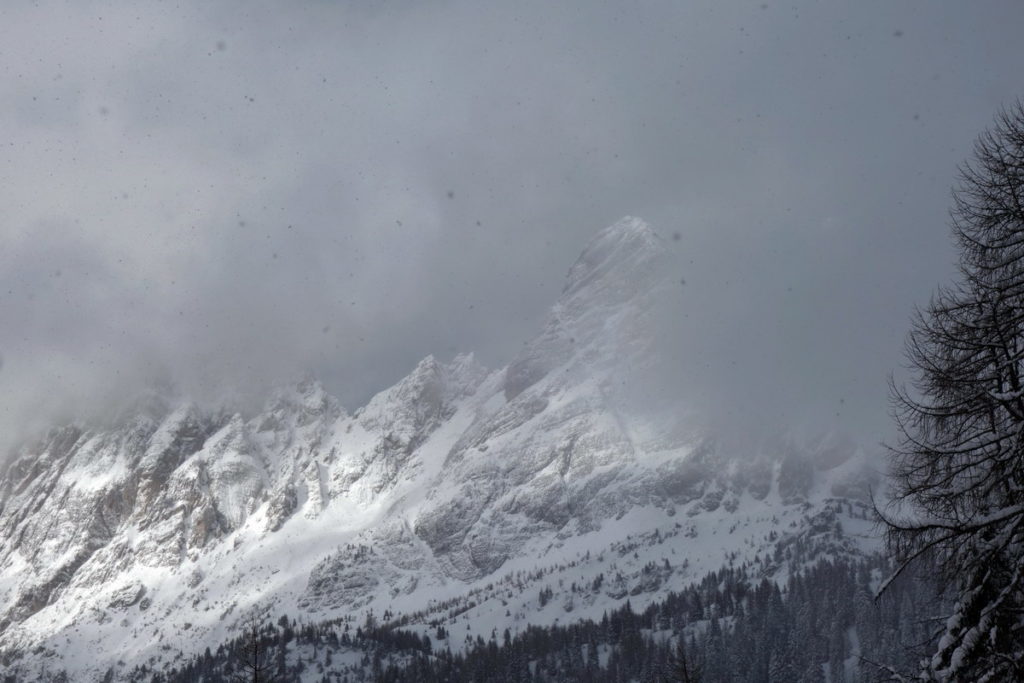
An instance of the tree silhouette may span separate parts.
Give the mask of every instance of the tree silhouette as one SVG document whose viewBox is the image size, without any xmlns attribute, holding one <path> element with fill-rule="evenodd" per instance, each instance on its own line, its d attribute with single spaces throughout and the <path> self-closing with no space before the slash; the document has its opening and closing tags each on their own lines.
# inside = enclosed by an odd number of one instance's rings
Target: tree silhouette
<svg viewBox="0 0 1024 683">
<path fill-rule="evenodd" d="M 901 563 L 896 575 L 911 564 L 930 564 L 953 600 L 953 609 L 936 633 L 935 648 L 923 674 L 941 680 L 1024 680 L 1024 289 L 1024 107 L 1019 103 L 998 115 L 994 126 L 977 139 L 973 160 L 960 168 L 960 183 L 954 191 L 953 232 L 960 251 L 959 276 L 954 285 L 939 289 L 926 309 L 917 313 L 905 349 L 913 379 L 909 388 L 891 383 L 894 414 L 901 437 L 891 448 L 894 498 L 882 515 L 889 545 Z"/>
<path fill-rule="evenodd" d="M 243 621 L 243 634 L 233 652 L 233 657 L 237 670 L 232 677 L 233 683 L 272 683 L 277 679 L 271 675 L 272 661 L 268 650 L 263 641 L 263 624 L 256 612 L 252 612 Z"/>
<path fill-rule="evenodd" d="M 667 680 L 677 683 L 700 683 L 700 668 L 691 659 L 687 653 L 684 641 L 684 636 L 680 634 L 675 650 L 669 658 L 669 677 Z"/>
</svg>

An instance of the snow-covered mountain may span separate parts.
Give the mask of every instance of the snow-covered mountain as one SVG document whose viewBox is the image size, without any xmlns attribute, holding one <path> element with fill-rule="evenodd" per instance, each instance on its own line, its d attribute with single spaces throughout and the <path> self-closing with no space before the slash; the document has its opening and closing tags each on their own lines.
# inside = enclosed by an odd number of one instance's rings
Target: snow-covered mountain
<svg viewBox="0 0 1024 683">
<path fill-rule="evenodd" d="M 470 634 L 600 614 L 627 599 L 641 605 L 728 563 L 753 562 L 770 578 L 782 578 L 797 564 L 820 556 L 871 552 L 877 544 L 867 513 L 868 457 L 857 445 L 834 436 L 803 443 L 782 438 L 751 453 L 724 453 L 714 436 L 668 406 L 655 411 L 638 398 L 656 364 L 651 332 L 663 298 L 672 292 L 666 245 L 642 220 L 628 217 L 600 232 L 575 262 L 542 330 L 506 368 L 489 371 L 465 354 L 446 363 L 428 356 L 405 378 L 350 415 L 314 378 L 276 392 L 259 411 L 205 410 L 168 390 L 154 394 L 107 424 L 65 424 L 15 454 L 0 482 L 0 672 L 71 671 L 78 681 L 181 660 L 236 633 L 242 616 L 255 609 L 275 619 L 282 614 L 310 621 L 368 613 L 388 616 L 415 630 L 457 621 Z"/>
</svg>

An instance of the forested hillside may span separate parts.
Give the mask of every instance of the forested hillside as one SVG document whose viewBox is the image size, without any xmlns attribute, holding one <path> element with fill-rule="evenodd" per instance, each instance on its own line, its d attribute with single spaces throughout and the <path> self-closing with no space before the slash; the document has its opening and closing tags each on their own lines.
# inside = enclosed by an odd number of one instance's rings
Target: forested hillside
<svg viewBox="0 0 1024 683">
<path fill-rule="evenodd" d="M 890 568 L 880 558 L 858 561 L 824 561 L 791 577 L 781 589 L 774 581 L 758 580 L 748 567 L 728 568 L 709 574 L 697 584 L 636 613 L 628 602 L 599 620 L 545 627 L 531 626 L 521 633 L 492 633 L 490 639 L 465 637 L 456 630 L 439 627 L 431 638 L 372 621 L 358 626 L 345 620 L 319 624 L 298 624 L 283 616 L 258 628 L 261 655 L 253 659 L 250 633 L 162 674 L 138 668 L 136 678 L 154 683 L 220 683 L 251 674 L 254 663 L 262 672 L 259 680 L 345 682 L 461 681 L 482 683 L 579 681 L 589 683 L 679 681 L 690 680 L 705 683 L 788 681 L 800 682 L 884 680 L 892 671 L 912 669 L 916 659 L 913 653 L 929 641 L 929 605 L 935 605 L 934 585 L 919 577 L 902 576 L 878 601 L 873 596 L 879 577 Z"/>
</svg>

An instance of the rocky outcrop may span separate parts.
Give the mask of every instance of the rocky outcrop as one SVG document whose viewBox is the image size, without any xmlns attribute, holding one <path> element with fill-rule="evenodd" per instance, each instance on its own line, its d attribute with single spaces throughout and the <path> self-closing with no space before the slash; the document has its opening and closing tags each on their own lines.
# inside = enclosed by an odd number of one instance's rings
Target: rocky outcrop
<svg viewBox="0 0 1024 683">
<path fill-rule="evenodd" d="M 167 392 L 150 398 L 108 424 L 76 424 L 53 430 L 10 460 L 0 479 L 0 653 L 21 657 L 73 642 L 81 653 L 100 648 L 97 661 L 144 661 L 162 654 L 135 634 L 161 634 L 176 616 L 187 613 L 189 627 L 180 626 L 183 649 L 229 633 L 240 612 L 257 605 L 293 614 L 339 615 L 396 601 L 408 606 L 427 605 L 438 591 L 477 590 L 526 558 L 539 558 L 584 535 L 627 556 L 625 537 L 639 532 L 617 523 L 633 514 L 666 520 L 682 554 L 702 524 L 724 535 L 702 550 L 725 562 L 727 553 L 766 552 L 775 539 L 753 534 L 727 542 L 724 531 L 782 516 L 793 529 L 832 534 L 837 520 L 802 512 L 834 496 L 852 496 L 865 481 L 862 455 L 855 445 L 835 437 L 799 447 L 782 441 L 758 454 L 725 453 L 701 430 L 681 427 L 670 405 L 654 420 L 620 388 L 640 384 L 651 353 L 652 319 L 665 289 L 666 246 L 643 221 L 629 217 L 599 233 L 570 270 L 565 287 L 541 331 L 505 369 L 489 373 L 467 353 L 446 363 L 431 356 L 351 415 L 312 377 L 276 391 L 258 411 L 202 407 Z M 635 568 L 588 597 L 650 595 L 687 575 L 664 565 Z"/>
</svg>

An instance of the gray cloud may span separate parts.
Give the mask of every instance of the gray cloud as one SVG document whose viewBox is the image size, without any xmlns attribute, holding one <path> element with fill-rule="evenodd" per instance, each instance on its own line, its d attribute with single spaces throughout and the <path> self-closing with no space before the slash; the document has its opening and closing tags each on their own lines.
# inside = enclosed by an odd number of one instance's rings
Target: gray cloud
<svg viewBox="0 0 1024 683">
<path fill-rule="evenodd" d="M 491 3 L 310 3 L 74 3 L 6 4 L 0 17 L 0 317 L 0 418 L 8 435 L 31 420 L 103 405 L 158 375 L 170 375 L 194 391 L 212 395 L 230 385 L 245 393 L 313 370 L 352 407 L 405 373 L 423 354 L 475 350 L 491 366 L 506 362 L 539 327 L 570 263 L 594 232 L 625 214 L 641 215 L 674 241 L 682 299 L 665 326 L 686 352 L 677 381 L 728 419 L 836 425 L 876 439 L 886 430 L 885 375 L 898 364 L 907 315 L 953 269 L 945 218 L 955 167 L 999 106 L 1019 95 L 1019 26 L 1024 13 L 1016 1 L 970 6 L 867 2 L 844 8 L 766 3 Z"/>
</svg>

